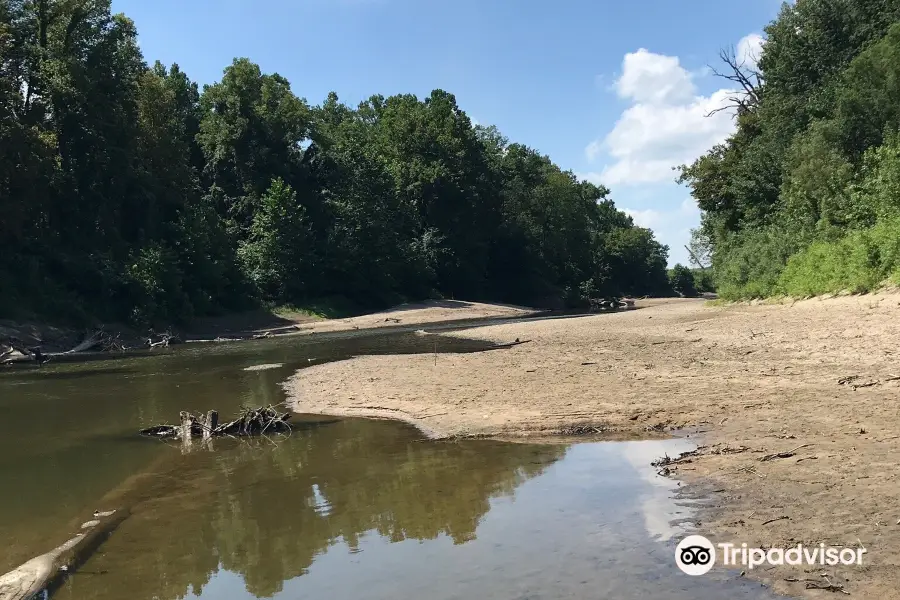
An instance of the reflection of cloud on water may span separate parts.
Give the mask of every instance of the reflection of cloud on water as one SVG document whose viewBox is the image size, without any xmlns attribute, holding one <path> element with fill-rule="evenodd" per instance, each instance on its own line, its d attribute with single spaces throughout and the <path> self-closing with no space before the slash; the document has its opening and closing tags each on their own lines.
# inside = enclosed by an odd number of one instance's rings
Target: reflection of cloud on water
<svg viewBox="0 0 900 600">
<path fill-rule="evenodd" d="M 623 443 L 621 447 L 624 458 L 634 467 L 641 479 L 650 484 L 640 499 L 645 528 L 652 537 L 666 541 L 683 532 L 683 528 L 672 524 L 673 520 L 684 517 L 684 507 L 678 506 L 674 500 L 678 487 L 678 481 L 657 475 L 656 469 L 651 466 L 652 462 L 666 455 L 672 457 L 696 447 L 687 440 L 675 440 L 654 440 Z"/>
</svg>

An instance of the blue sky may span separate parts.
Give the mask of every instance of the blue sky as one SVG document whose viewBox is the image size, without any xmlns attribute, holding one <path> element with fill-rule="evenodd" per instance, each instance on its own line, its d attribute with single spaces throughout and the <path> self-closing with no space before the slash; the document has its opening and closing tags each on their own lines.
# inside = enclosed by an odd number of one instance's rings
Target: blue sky
<svg viewBox="0 0 900 600">
<path fill-rule="evenodd" d="M 689 229 L 699 224 L 699 214 L 686 189 L 675 184 L 671 166 L 689 161 L 729 134 L 733 125 L 727 114 L 708 120 L 702 114 L 724 101 L 723 82 L 704 72 L 722 46 L 733 45 L 755 57 L 763 27 L 779 12 L 779 0 L 602 1 L 598 0 L 454 0 L 189 0 L 113 0 L 113 9 L 135 20 L 146 59 L 177 63 L 200 84 L 215 82 L 234 57 L 244 56 L 289 79 L 296 94 L 319 104 L 331 90 L 351 106 L 373 94 L 414 93 L 423 97 L 436 87 L 454 93 L 461 107 L 478 123 L 495 125 L 513 141 L 532 146 L 582 177 L 608 186 L 616 203 L 670 246 L 670 263 L 685 262 Z"/>
</svg>

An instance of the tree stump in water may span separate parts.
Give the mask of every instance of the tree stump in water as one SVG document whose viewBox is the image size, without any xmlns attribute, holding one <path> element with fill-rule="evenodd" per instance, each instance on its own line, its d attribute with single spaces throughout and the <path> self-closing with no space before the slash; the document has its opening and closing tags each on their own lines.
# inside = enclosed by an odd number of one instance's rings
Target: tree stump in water
<svg viewBox="0 0 900 600">
<path fill-rule="evenodd" d="M 139 434 L 151 437 L 181 440 L 185 446 L 189 446 L 192 437 L 200 437 L 206 440 L 219 436 L 249 436 L 276 433 L 288 433 L 292 430 L 288 421 L 292 414 L 288 412 L 281 413 L 272 406 L 254 409 L 247 409 L 232 421 L 219 425 L 217 411 L 210 411 L 204 416 L 195 416 L 185 411 L 180 412 L 181 425 L 157 425 L 141 430 Z"/>
<path fill-rule="evenodd" d="M 218 427 L 218 415 L 217 411 L 212 410 L 207 413 L 203 431 L 203 439 L 206 440 L 211 438 L 214 430 Z"/>
<path fill-rule="evenodd" d="M 182 442 L 182 448 L 184 452 L 189 451 L 192 443 L 192 435 L 191 431 L 193 423 L 193 417 L 186 411 L 180 411 L 181 425 L 179 431 Z"/>
</svg>

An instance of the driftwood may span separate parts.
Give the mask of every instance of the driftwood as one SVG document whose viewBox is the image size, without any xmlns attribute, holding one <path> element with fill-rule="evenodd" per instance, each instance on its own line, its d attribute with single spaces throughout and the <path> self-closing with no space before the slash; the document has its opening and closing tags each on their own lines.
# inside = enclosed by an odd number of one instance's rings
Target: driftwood
<svg viewBox="0 0 900 600">
<path fill-rule="evenodd" d="M 42 365 L 53 360 L 61 362 L 70 362 L 77 354 L 79 357 L 91 354 L 119 352 L 123 352 L 129 349 L 121 340 L 120 334 L 112 335 L 100 328 L 92 333 L 87 333 L 82 341 L 70 349 L 62 352 L 49 352 L 45 353 L 40 345 L 29 347 L 20 340 L 12 336 L 0 343 L 0 364 L 35 362 Z"/>
<path fill-rule="evenodd" d="M 592 298 L 590 301 L 590 311 L 595 312 L 612 311 L 626 309 L 634 308 L 634 300 L 621 298 Z"/>
<path fill-rule="evenodd" d="M 496 349 L 504 349 L 513 347 L 519 345 L 529 343 L 533 340 L 521 340 L 517 338 L 515 341 L 506 343 L 499 343 L 490 348 L 491 350 Z"/>
<path fill-rule="evenodd" d="M 286 433 L 292 429 L 288 421 L 292 414 L 279 412 L 272 406 L 253 409 L 247 408 L 236 418 L 219 426 L 217 411 L 210 411 L 205 415 L 194 415 L 182 410 L 180 425 L 157 425 L 141 430 L 139 434 L 150 437 L 189 440 L 194 437 L 200 437 L 206 439 L 219 436 L 244 436 L 263 435 L 269 433 Z"/>
<path fill-rule="evenodd" d="M 169 330 L 168 330 L 160 334 L 151 333 L 146 340 L 146 347 L 151 349 L 158 348 L 168 348 L 170 345 L 180 343 L 181 339 Z"/>
<path fill-rule="evenodd" d="M 128 511 L 114 510 L 94 513 L 93 519 L 82 524 L 80 532 L 63 544 L 48 552 L 32 559 L 0 577 L 0 600 L 29 600 L 44 591 L 51 591 L 61 583 L 64 578 L 87 559 L 119 524 L 128 516 Z"/>
</svg>

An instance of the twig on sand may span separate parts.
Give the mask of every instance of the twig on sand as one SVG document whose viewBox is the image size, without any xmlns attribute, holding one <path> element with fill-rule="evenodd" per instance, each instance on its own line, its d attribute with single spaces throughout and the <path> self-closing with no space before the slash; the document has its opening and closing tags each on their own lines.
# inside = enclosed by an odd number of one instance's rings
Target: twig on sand
<svg viewBox="0 0 900 600">
<path fill-rule="evenodd" d="M 517 339 L 513 342 L 497 344 L 488 349 L 504 349 L 531 342 L 533 340 L 521 340 Z"/>
<path fill-rule="evenodd" d="M 759 459 L 762 462 L 778 459 L 789 458 L 795 456 L 797 450 L 804 448 L 809 446 L 811 444 L 803 444 L 793 449 L 788 451 L 765 455 Z"/>
<path fill-rule="evenodd" d="M 761 525 L 765 525 L 782 520 L 789 520 L 790 518 L 789 516 L 784 515 L 766 521 L 761 524 Z"/>
<path fill-rule="evenodd" d="M 854 391 L 858 389 L 872 387 L 884 383 L 900 380 L 900 376 L 891 376 L 881 380 L 873 380 L 862 383 L 853 383 L 862 376 L 856 375 L 844 376 L 838 380 L 838 385 L 849 385 Z"/>
</svg>

